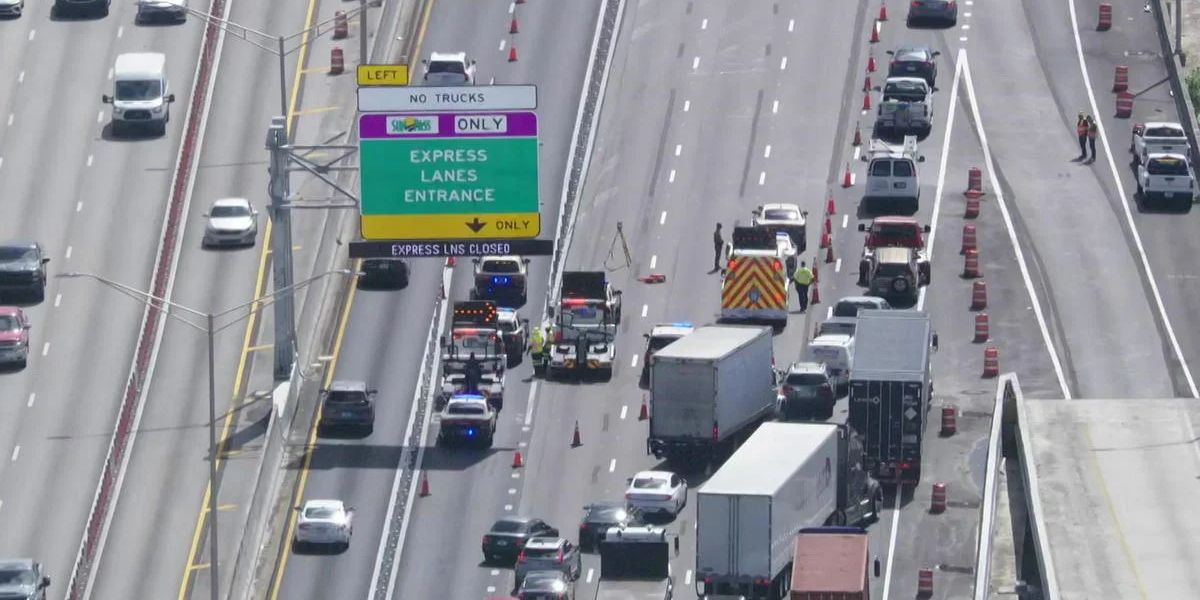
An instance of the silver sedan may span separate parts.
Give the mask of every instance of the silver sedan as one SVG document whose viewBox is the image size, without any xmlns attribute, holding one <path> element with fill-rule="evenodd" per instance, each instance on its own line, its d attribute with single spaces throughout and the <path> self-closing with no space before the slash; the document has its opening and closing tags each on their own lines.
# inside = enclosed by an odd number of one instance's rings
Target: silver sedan
<svg viewBox="0 0 1200 600">
<path fill-rule="evenodd" d="M 203 241 L 203 246 L 245 245 L 252 246 L 256 243 L 258 229 L 257 224 L 257 212 L 245 198 L 223 198 L 215 201 L 209 212 L 204 214 L 207 220 Z"/>
<path fill-rule="evenodd" d="M 354 509 L 346 507 L 341 500 L 308 500 L 301 509 L 294 537 L 295 546 L 320 545 L 331 545 L 348 548 L 352 535 Z"/>
</svg>

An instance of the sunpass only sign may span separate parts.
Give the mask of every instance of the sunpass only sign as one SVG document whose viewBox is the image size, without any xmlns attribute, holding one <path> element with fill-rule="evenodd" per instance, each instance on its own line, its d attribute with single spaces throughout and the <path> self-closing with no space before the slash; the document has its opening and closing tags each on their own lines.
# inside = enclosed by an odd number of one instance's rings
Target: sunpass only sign
<svg viewBox="0 0 1200 600">
<path fill-rule="evenodd" d="M 540 232 L 538 192 L 538 132 L 535 112 L 514 112 L 406 114 L 364 114 L 360 116 L 361 229 L 364 240 L 508 239 L 536 237 Z"/>
</svg>

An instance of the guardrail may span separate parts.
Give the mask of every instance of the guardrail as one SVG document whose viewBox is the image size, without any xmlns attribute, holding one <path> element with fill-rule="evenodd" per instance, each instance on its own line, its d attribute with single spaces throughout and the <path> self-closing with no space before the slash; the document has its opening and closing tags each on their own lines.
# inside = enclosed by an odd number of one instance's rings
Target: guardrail
<svg viewBox="0 0 1200 600">
<path fill-rule="evenodd" d="M 1198 156 L 1198 134 L 1196 112 L 1187 90 L 1185 79 L 1185 68 L 1180 59 L 1181 49 L 1175 48 L 1169 30 L 1163 0 L 1148 0 L 1156 22 L 1156 28 L 1168 72 L 1168 78 L 1178 114 L 1186 134 L 1192 158 Z M 1178 13 L 1180 1 L 1177 0 L 1174 4 Z M 1177 13 L 1174 18 L 1180 18 Z"/>
<path fill-rule="evenodd" d="M 999 378 L 996 390 L 987 450 L 985 481 L 981 507 L 981 514 L 977 544 L 974 592 L 974 600 L 987 600 L 990 591 L 992 547 L 995 533 L 996 508 L 1000 486 L 999 481 L 1003 450 L 1002 443 L 1002 427 L 1004 423 L 1009 398 L 1014 396 L 1017 379 L 1016 374 L 1006 373 Z"/>
</svg>

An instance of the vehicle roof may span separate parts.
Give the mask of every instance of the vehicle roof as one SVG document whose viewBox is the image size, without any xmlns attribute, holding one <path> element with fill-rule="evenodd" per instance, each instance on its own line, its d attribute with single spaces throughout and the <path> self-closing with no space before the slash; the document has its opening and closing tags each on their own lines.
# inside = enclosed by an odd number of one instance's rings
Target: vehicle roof
<svg viewBox="0 0 1200 600">
<path fill-rule="evenodd" d="M 496 520 L 493 525 L 500 523 L 510 523 L 527 524 L 535 520 L 535 517 L 514 515 L 512 516 L 508 516 L 502 517 Z"/>
<path fill-rule="evenodd" d="M 671 358 L 704 359 L 714 359 L 723 357 L 735 348 L 739 348 L 748 344 L 762 336 L 766 328 L 757 326 L 740 326 L 721 325 L 700 327 L 657 352 L 656 359 Z"/>
<path fill-rule="evenodd" d="M 466 51 L 459 51 L 457 52 L 431 52 L 429 62 L 466 62 Z"/>
<path fill-rule="evenodd" d="M 222 206 L 244 206 L 249 205 L 249 199 L 237 197 L 229 197 L 227 198 L 219 198 L 213 202 L 213 207 Z"/>
<path fill-rule="evenodd" d="M 905 216 L 880 216 L 874 218 L 872 222 L 872 227 L 876 224 L 885 225 L 918 225 L 918 221 L 915 217 Z"/>
<path fill-rule="evenodd" d="M 11 315 L 15 315 L 21 312 L 21 310 L 19 307 L 11 306 L 0 306 L 0 315 L 10 316 Z"/>
<path fill-rule="evenodd" d="M 827 368 L 825 363 L 807 361 L 809 362 L 796 362 L 789 366 L 788 373 L 791 374 L 818 373 L 827 373 Z M 833 334 L 826 334 L 829 335 L 835 335 Z M 835 334 L 838 335 L 844 335 L 842 334 Z"/>
<path fill-rule="evenodd" d="M 335 380 L 330 385 L 328 389 L 331 391 L 346 392 L 365 392 L 367 389 L 365 382 L 353 380 Z"/>
<path fill-rule="evenodd" d="M 12 240 L 0 243 L 0 248 L 21 248 L 32 249 L 39 246 L 37 242 L 22 240 Z"/>
<path fill-rule="evenodd" d="M 760 206 L 763 211 L 770 210 L 793 210 L 800 212 L 801 210 L 798 204 L 792 203 L 767 203 Z"/>
<path fill-rule="evenodd" d="M 809 341 L 809 345 L 817 344 L 822 345 L 843 345 L 848 343 L 855 337 L 848 334 L 840 333 L 828 333 L 818 336 Z"/>
<path fill-rule="evenodd" d="M 824 320 L 820 325 L 831 324 L 848 324 L 854 326 L 857 324 L 857 317 L 832 316 Z"/>
<path fill-rule="evenodd" d="M 544 536 L 538 536 L 530 539 L 525 546 L 526 549 L 550 549 L 557 548 L 565 543 L 567 540 L 560 536 L 556 537 Z"/>
<path fill-rule="evenodd" d="M 1183 128 L 1181 124 L 1177 122 L 1166 122 L 1150 121 L 1143 124 L 1146 129 L 1152 128 L 1165 127 L 1173 128 L 1182 130 Z"/>
<path fill-rule="evenodd" d="M 695 330 L 695 326 L 687 325 L 680 323 L 675 323 L 671 324 L 659 324 L 654 326 L 650 332 L 651 337 L 682 337 Z"/>
<path fill-rule="evenodd" d="M 497 317 L 502 318 L 517 319 L 517 310 L 513 308 L 507 307 L 497 307 Z"/>
<path fill-rule="evenodd" d="M 637 472 L 633 477 L 634 479 L 641 478 L 664 479 L 669 479 L 675 474 L 669 471 L 649 470 Z"/>
<path fill-rule="evenodd" d="M 114 78 L 119 79 L 136 76 L 149 77 L 159 77 L 164 74 L 166 57 L 164 53 L 143 52 L 139 53 L 125 53 L 117 56 L 114 66 Z"/>
<path fill-rule="evenodd" d="M 522 257 L 518 255 L 486 255 L 481 257 L 481 262 L 488 261 L 511 261 L 520 262 Z"/>
<path fill-rule="evenodd" d="M 701 494 L 774 495 L 793 475 L 798 466 L 815 450 L 837 433 L 837 424 L 766 422 L 761 425 L 699 490 Z"/>
<path fill-rule="evenodd" d="M 851 379 L 872 379 L 883 375 L 894 380 L 898 373 L 914 374 L 921 377 L 925 371 L 929 355 L 932 329 L 928 315 L 918 310 L 868 310 L 859 311 L 856 332 L 857 341 L 854 362 L 851 366 Z M 914 341 L 919 349 L 914 349 Z"/>
<path fill-rule="evenodd" d="M 868 305 L 881 306 L 885 301 L 884 299 L 872 296 L 848 296 L 840 299 L 837 303 L 852 303 L 856 305 Z"/>
<path fill-rule="evenodd" d="M 894 76 L 892 77 L 888 77 L 885 81 L 885 85 L 888 83 L 910 83 L 924 87 L 928 87 L 928 83 L 924 78 L 908 76 Z"/>
<path fill-rule="evenodd" d="M 898 61 L 911 60 L 923 56 L 927 56 L 932 57 L 932 51 L 929 46 L 923 45 L 905 45 L 897 48 L 893 53 L 894 59 Z"/>
<path fill-rule="evenodd" d="M 9 570 L 32 570 L 37 562 L 32 559 L 26 558 L 19 558 L 17 559 L 0 559 L 0 569 Z"/>
<path fill-rule="evenodd" d="M 659 542 L 666 541 L 666 528 L 660 526 L 646 525 L 626 525 L 622 526 L 611 527 L 605 532 L 607 541 Z"/>
<path fill-rule="evenodd" d="M 326 508 L 336 510 L 340 510 L 344 508 L 344 504 L 341 500 L 331 499 L 316 499 L 312 500 L 307 500 L 303 506 L 304 511 L 314 508 Z"/>
<path fill-rule="evenodd" d="M 880 262 L 893 263 L 907 262 L 911 257 L 912 249 L 905 247 L 882 247 L 875 250 L 876 256 L 876 260 Z"/>
</svg>

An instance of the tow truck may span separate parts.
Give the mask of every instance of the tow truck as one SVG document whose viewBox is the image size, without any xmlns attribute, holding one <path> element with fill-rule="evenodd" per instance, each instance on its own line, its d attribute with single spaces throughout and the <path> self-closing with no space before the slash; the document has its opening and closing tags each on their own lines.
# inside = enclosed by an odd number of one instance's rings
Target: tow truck
<svg viewBox="0 0 1200 600">
<path fill-rule="evenodd" d="M 1133 124 L 1130 148 L 1135 165 L 1140 165 L 1144 163 L 1148 155 L 1152 153 L 1169 154 L 1182 154 L 1190 159 L 1189 145 L 1185 131 L 1181 124 L 1173 122 L 1147 122 Z"/>
<path fill-rule="evenodd" d="M 519 307 L 525 304 L 527 297 L 527 279 L 529 259 L 511 255 L 505 256 L 485 256 L 474 259 L 474 286 L 471 292 L 471 300 L 492 300 L 503 306 Z"/>
<path fill-rule="evenodd" d="M 563 275 L 557 311 L 552 306 L 548 312 L 553 321 L 553 342 L 550 349 L 546 375 L 550 379 L 569 373 L 598 373 L 603 377 L 611 377 L 615 358 L 615 339 L 621 316 L 621 291 L 615 290 L 602 272 L 566 271 Z"/>
<path fill-rule="evenodd" d="M 690 333 L 695 329 L 691 322 L 675 322 L 655 325 L 650 332 L 643 335 L 647 341 L 646 347 L 643 357 L 643 362 L 640 380 L 643 385 L 649 382 L 649 370 L 652 354 Z"/>
<path fill-rule="evenodd" d="M 473 354 L 481 375 L 477 391 L 488 398 L 498 410 L 502 407 L 505 369 L 507 365 L 507 353 L 503 335 L 499 328 L 499 311 L 491 301 L 461 301 L 454 303 L 450 335 L 440 337 L 442 372 L 442 391 L 438 399 L 438 406 L 457 393 L 473 391 L 466 389 L 466 377 L 467 367 Z"/>
<path fill-rule="evenodd" d="M 882 216 L 874 219 L 869 227 L 861 222 L 858 226 L 858 231 L 867 233 L 859 266 L 858 286 L 867 287 L 876 249 L 890 247 L 910 248 L 915 250 L 921 278 L 929 280 L 929 260 L 927 255 L 924 234 L 931 232 L 928 225 L 921 226 L 915 218 L 902 216 Z"/>
<path fill-rule="evenodd" d="M 486 447 L 491 447 L 496 429 L 497 421 L 497 412 L 483 396 L 471 394 L 455 394 L 447 403 L 440 413 L 439 430 L 436 443 L 443 445 L 457 441 L 464 442 L 476 442 Z"/>
</svg>

